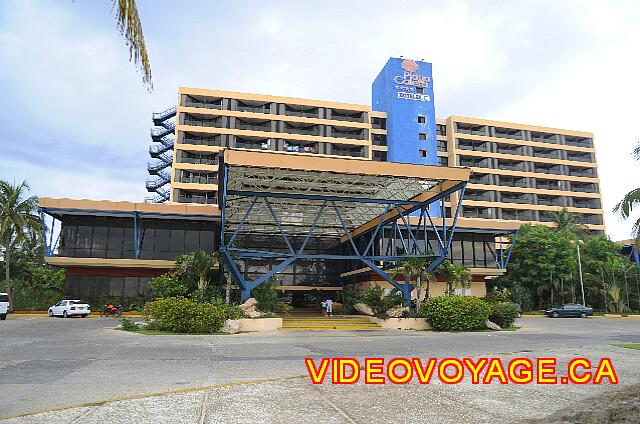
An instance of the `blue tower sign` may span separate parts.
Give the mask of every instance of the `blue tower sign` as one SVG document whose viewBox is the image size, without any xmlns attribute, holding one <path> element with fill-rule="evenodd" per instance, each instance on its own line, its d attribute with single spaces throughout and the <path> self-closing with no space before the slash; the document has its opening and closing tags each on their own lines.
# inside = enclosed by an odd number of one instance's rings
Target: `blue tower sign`
<svg viewBox="0 0 640 424">
<path fill-rule="evenodd" d="M 372 84 L 372 110 L 386 112 L 387 116 L 387 132 L 388 160 L 394 162 L 433 165 L 438 165 L 437 154 L 436 127 L 432 73 L 432 63 L 399 58 L 390 58 Z"/>
</svg>

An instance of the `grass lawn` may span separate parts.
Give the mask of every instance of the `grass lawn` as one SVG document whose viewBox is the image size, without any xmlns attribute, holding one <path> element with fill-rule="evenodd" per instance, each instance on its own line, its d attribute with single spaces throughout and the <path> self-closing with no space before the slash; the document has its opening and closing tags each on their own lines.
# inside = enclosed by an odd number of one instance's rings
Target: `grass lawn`
<svg viewBox="0 0 640 424">
<path fill-rule="evenodd" d="M 617 344 L 613 346 L 615 346 L 627 348 L 632 349 L 640 350 L 640 343 L 638 344 Z"/>
</svg>

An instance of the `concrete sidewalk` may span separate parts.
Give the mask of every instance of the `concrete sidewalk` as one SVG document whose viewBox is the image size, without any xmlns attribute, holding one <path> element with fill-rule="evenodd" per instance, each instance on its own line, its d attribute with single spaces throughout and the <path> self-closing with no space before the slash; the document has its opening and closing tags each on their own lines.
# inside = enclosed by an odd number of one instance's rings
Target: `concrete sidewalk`
<svg viewBox="0 0 640 424">
<path fill-rule="evenodd" d="M 415 422 L 430 423 L 509 423 L 523 420 L 544 418 L 559 410 L 579 406 L 588 399 L 625 390 L 640 380 L 640 352 L 611 346 L 605 349 L 578 351 L 572 348 L 553 351 L 526 352 L 527 357 L 558 356 L 558 371 L 574 356 L 611 357 L 620 379 L 620 385 L 513 385 L 472 385 L 468 380 L 458 385 L 444 385 L 436 379 L 429 385 L 410 384 L 404 385 L 330 385 L 328 377 L 323 385 L 312 385 L 307 376 L 288 377 L 223 384 L 212 387 L 110 401 L 10 419 L 6 423 L 42 423 L 79 421 L 85 423 L 122 422 L 152 423 L 177 422 L 222 423 L 363 423 Z M 498 355 L 506 361 L 523 353 Z"/>
</svg>

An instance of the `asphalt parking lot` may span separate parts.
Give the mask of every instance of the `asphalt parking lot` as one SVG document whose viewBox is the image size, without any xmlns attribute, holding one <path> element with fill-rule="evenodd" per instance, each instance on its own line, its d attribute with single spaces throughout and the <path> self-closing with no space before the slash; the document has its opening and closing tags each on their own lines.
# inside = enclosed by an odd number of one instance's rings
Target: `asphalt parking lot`
<svg viewBox="0 0 640 424">
<path fill-rule="evenodd" d="M 640 321 L 615 319 L 551 319 L 536 317 L 519 319 L 522 330 L 513 332 L 441 333 L 407 332 L 381 330 L 285 332 L 220 336 L 174 336 L 134 334 L 113 330 L 119 321 L 112 319 L 11 318 L 0 324 L 0 416 L 5 417 L 87 403 L 92 405 L 15 418 L 12 422 L 40 422 L 63 421 L 102 422 L 106 420 L 148 422 L 389 422 L 511 422 L 542 417 L 600 394 L 622 390 L 640 381 L 640 351 L 613 346 L 624 343 L 640 343 Z M 561 363 L 576 355 L 597 358 L 610 355 L 618 373 L 621 385 L 577 386 L 502 385 L 477 386 L 466 383 L 450 387 L 436 382 L 429 385 L 339 386 L 310 384 L 303 361 L 305 357 L 431 357 L 495 355 L 507 358 L 515 356 L 558 356 Z"/>
</svg>

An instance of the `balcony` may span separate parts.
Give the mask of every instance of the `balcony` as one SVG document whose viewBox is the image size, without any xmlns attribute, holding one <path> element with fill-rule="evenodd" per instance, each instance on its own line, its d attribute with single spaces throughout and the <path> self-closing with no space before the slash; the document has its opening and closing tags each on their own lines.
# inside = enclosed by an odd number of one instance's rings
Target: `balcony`
<svg viewBox="0 0 640 424">
<path fill-rule="evenodd" d="M 552 206 L 563 206 L 562 202 L 562 198 L 558 197 L 550 196 L 537 195 L 537 204 L 541 205 Z"/>
<path fill-rule="evenodd" d="M 283 145 L 282 151 L 302 153 L 307 153 L 314 154 L 318 153 L 318 144 L 316 143 L 294 142 L 292 141 L 285 141 Z"/>
<path fill-rule="evenodd" d="M 387 146 L 387 136 L 383 134 L 372 134 L 372 144 L 378 146 Z"/>
<path fill-rule="evenodd" d="M 191 96 L 187 95 L 185 101 L 184 106 L 189 107 L 199 108 L 216 109 L 222 109 L 223 105 L 223 100 L 220 98 L 212 98 Z"/>
<path fill-rule="evenodd" d="M 179 176 L 177 180 L 178 182 L 185 183 L 208 184 L 218 184 L 218 178 L 217 173 L 211 173 L 205 174 L 197 173 L 193 173 L 186 171 L 182 171 Z"/>
<path fill-rule="evenodd" d="M 330 154 L 333 155 L 343 156 L 356 157 L 364 157 L 364 149 L 361 147 L 354 147 L 340 146 L 332 144 L 330 150 L 331 150 Z"/>
<path fill-rule="evenodd" d="M 526 187 L 528 186 L 527 182 L 525 178 L 511 178 L 504 176 L 499 176 L 499 185 L 501 186 L 518 187 Z"/>
<path fill-rule="evenodd" d="M 596 173 L 594 168 L 581 168 L 569 167 L 568 175 L 572 176 L 581 177 L 589 177 L 593 178 L 596 177 Z"/>
<path fill-rule="evenodd" d="M 469 183 L 476 184 L 481 184 L 488 185 L 490 182 L 490 176 L 486 174 L 481 174 L 473 173 L 469 179 Z"/>
<path fill-rule="evenodd" d="M 560 151 L 551 149 L 538 149 L 534 148 L 533 151 L 533 156 L 536 157 L 541 158 L 556 159 L 560 159 Z"/>
<path fill-rule="evenodd" d="M 303 107 L 298 108 L 287 105 L 285 105 L 284 114 L 287 116 L 303 117 L 310 118 L 319 118 L 318 108 L 301 108 Z"/>
<path fill-rule="evenodd" d="M 464 157 L 460 156 L 459 159 L 459 166 L 468 167 L 472 167 L 489 168 L 489 166 L 488 159 L 477 158 L 471 157 Z"/>
<path fill-rule="evenodd" d="M 340 111 L 342 110 L 331 109 L 331 115 L 330 119 L 340 121 L 355 122 L 364 123 L 364 113 L 362 112 Z"/>
<path fill-rule="evenodd" d="M 531 137 L 532 141 L 539 142 L 556 144 L 558 143 L 558 139 L 556 135 L 554 134 L 545 133 L 539 132 L 531 132 Z"/>
<path fill-rule="evenodd" d="M 592 140 L 589 138 L 580 137 L 572 136 L 565 136 L 565 140 L 566 144 L 570 146 L 581 147 L 592 147 Z"/>
<path fill-rule="evenodd" d="M 590 193 L 597 193 L 597 187 L 595 184 L 585 183 L 571 182 L 570 190 L 572 191 Z"/>
<path fill-rule="evenodd" d="M 456 123 L 456 132 L 458 133 L 471 135 L 488 136 L 487 126 L 468 124 L 460 123 Z M 445 133 L 441 135 L 446 135 L 446 131 Z"/>
<path fill-rule="evenodd" d="M 226 127 L 226 126 L 222 117 L 207 119 L 203 117 L 193 116 L 195 115 L 186 114 L 183 124 L 188 126 L 192 126 L 213 127 L 222 128 Z"/>
<path fill-rule="evenodd" d="M 236 148 L 252 149 L 259 150 L 271 150 L 275 148 L 275 141 L 271 139 L 267 138 L 261 139 L 253 139 L 237 137 L 235 145 Z"/>
<path fill-rule="evenodd" d="M 186 133 L 183 139 L 181 144 L 200 145 L 213 146 L 226 147 L 226 142 L 223 141 L 222 136 L 218 135 L 211 137 L 207 137 L 195 135 L 190 133 Z"/>
<path fill-rule="evenodd" d="M 510 203 L 527 204 L 531 203 L 531 199 L 529 195 L 508 195 L 502 192 L 501 196 L 500 201 L 506 203 Z"/>
<path fill-rule="evenodd" d="M 380 118 L 374 117 L 372 118 L 371 119 L 371 124 L 372 128 L 385 130 L 386 128 L 386 119 L 384 118 Z"/>
<path fill-rule="evenodd" d="M 516 147 L 512 147 L 500 146 L 500 144 L 497 150 L 497 153 L 503 154 L 520 155 L 524 155 L 524 148 L 520 146 Z"/>
<path fill-rule="evenodd" d="M 562 167 L 559 165 L 539 164 L 535 164 L 534 167 L 534 171 L 535 173 L 556 174 L 563 174 Z"/>
<path fill-rule="evenodd" d="M 525 162 L 507 161 L 502 160 L 498 160 L 497 168 L 500 169 L 504 170 L 517 171 L 525 171 Z"/>
<path fill-rule="evenodd" d="M 495 133 L 495 137 L 502 138 L 514 139 L 518 140 L 522 140 L 524 139 L 523 134 L 524 136 L 524 132 L 521 130 L 512 129 L 506 128 L 500 128 L 496 127 L 495 129 L 494 127 Z"/>
<path fill-rule="evenodd" d="M 442 136 L 446 136 L 447 134 L 446 129 L 446 125 L 440 124 L 436 124 L 436 135 Z"/>
<path fill-rule="evenodd" d="M 181 155 L 179 152 L 177 158 L 177 162 L 182 163 L 196 164 L 213 165 L 218 165 L 218 154 L 205 154 L 189 152 L 185 151 L 181 151 Z"/>
<path fill-rule="evenodd" d="M 462 216 L 466 218 L 475 218 L 490 219 L 491 217 L 490 210 L 487 208 L 471 208 L 463 206 L 463 211 Z"/>
<path fill-rule="evenodd" d="M 458 149 L 476 151 L 481 151 L 485 152 L 488 151 L 488 145 L 486 142 L 482 142 L 470 140 L 458 139 L 457 141 Z M 446 148 L 446 141 L 444 141 L 444 145 Z"/>
<path fill-rule="evenodd" d="M 593 162 L 592 155 L 588 153 L 582 153 L 584 154 L 576 153 L 568 153 L 567 156 L 567 160 L 584 162 L 588 162 L 592 163 Z"/>
<path fill-rule="evenodd" d="M 308 126 L 298 126 L 287 123 L 285 123 L 284 130 L 285 133 L 302 135 L 306 135 L 317 136 L 320 134 L 318 126 L 314 125 Z"/>
<path fill-rule="evenodd" d="M 587 200 L 583 199 L 573 198 L 573 207 L 577 208 L 581 208 L 600 209 L 601 206 L 599 201 L 595 199 L 589 199 Z"/>
<path fill-rule="evenodd" d="M 466 190 L 464 196 L 464 200 L 483 201 L 492 201 L 491 193 L 493 193 L 489 191 L 475 190 Z"/>
<path fill-rule="evenodd" d="M 331 134 L 331 137 L 340 138 L 344 138 L 360 140 L 364 140 L 364 130 L 348 131 L 336 129 L 336 127 L 332 127 L 330 134 Z"/>
<path fill-rule="evenodd" d="M 531 216 L 529 212 L 527 211 L 512 210 L 508 209 L 504 209 L 503 208 L 501 218 L 507 220 L 516 220 L 529 221 L 531 220 Z"/>
<path fill-rule="evenodd" d="M 272 130 L 271 123 L 270 121 L 258 122 L 246 121 L 238 119 L 236 120 L 236 124 L 235 128 L 241 130 L 259 131 L 263 131 L 263 132 Z"/>
<path fill-rule="evenodd" d="M 235 110 L 245 112 L 267 114 L 271 113 L 271 103 L 262 103 L 254 104 L 246 102 L 238 101 L 237 105 Z"/>
</svg>

